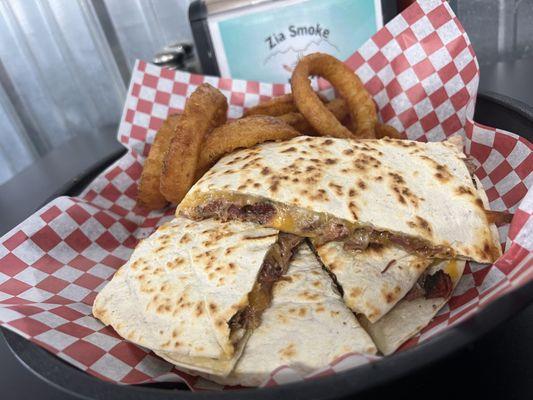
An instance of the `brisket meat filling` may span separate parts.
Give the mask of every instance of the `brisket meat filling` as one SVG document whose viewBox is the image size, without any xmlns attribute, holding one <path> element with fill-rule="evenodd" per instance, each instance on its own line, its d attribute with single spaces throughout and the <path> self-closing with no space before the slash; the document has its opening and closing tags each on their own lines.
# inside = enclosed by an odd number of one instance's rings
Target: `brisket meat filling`
<svg viewBox="0 0 533 400">
<path fill-rule="evenodd" d="M 444 246 L 431 246 L 424 240 L 402 235 L 374 230 L 370 227 L 359 227 L 351 231 L 342 221 L 331 218 L 326 218 L 321 221 L 316 219 L 311 221 L 301 218 L 293 232 L 298 235 L 312 238 L 314 245 L 319 246 L 328 242 L 343 240 L 345 250 L 363 250 L 367 248 L 369 243 L 392 244 L 402 247 L 411 253 L 426 257 L 433 257 L 438 256 L 445 258 L 453 256 L 451 249 Z M 269 224 L 277 214 L 276 206 L 268 202 L 258 202 L 251 204 L 240 205 L 230 201 L 217 199 L 208 202 L 203 205 L 196 207 L 195 216 L 202 218 L 214 217 L 223 220 L 230 220 L 235 219 L 257 223 L 262 225 Z"/>
<path fill-rule="evenodd" d="M 248 305 L 233 316 L 228 323 L 231 330 L 235 331 L 242 328 L 249 329 L 255 328 L 259 325 L 262 312 L 270 305 L 272 294 L 272 287 L 286 272 L 288 268 L 289 262 L 297 246 L 303 239 L 297 236 L 291 234 L 280 232 L 278 240 L 269 250 L 266 255 L 254 286 L 248 297 Z"/>
<path fill-rule="evenodd" d="M 443 298 L 449 298 L 453 290 L 453 283 L 451 278 L 448 274 L 441 270 L 437 270 L 433 275 L 426 274 L 422 275 L 412 288 L 403 299 L 410 301 L 423 297 L 426 299 Z"/>
</svg>

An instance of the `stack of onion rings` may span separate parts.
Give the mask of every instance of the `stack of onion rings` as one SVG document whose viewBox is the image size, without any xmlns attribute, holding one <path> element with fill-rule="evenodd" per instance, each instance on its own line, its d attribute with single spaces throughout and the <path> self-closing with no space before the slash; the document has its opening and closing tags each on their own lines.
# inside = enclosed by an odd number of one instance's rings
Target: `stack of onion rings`
<svg viewBox="0 0 533 400">
<path fill-rule="evenodd" d="M 164 162 L 160 182 L 160 190 L 166 200 L 172 203 L 179 203 L 195 181 L 196 169 L 202 142 L 207 134 L 218 126 L 226 122 L 227 110 L 227 101 L 224 95 L 217 89 L 208 84 L 204 83 L 197 88 L 186 101 L 183 113 L 176 127 L 175 135 L 170 144 Z"/>
</svg>

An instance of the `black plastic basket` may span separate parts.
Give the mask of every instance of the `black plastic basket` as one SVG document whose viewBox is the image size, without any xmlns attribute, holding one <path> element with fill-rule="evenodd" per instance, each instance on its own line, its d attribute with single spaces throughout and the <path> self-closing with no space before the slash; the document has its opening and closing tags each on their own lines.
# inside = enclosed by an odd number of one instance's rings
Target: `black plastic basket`
<svg viewBox="0 0 533 400">
<path fill-rule="evenodd" d="M 38 346 L 7 330 L 3 330 L 8 344 L 16 356 L 25 366 L 51 385 L 58 387 L 76 397 L 95 399 L 141 399 L 145 400 L 180 399 L 260 399 L 328 399 L 348 397 L 366 390 L 386 384 L 402 376 L 415 373 L 421 369 L 453 353 L 476 340 L 518 312 L 533 301 L 533 281 L 505 295 L 490 304 L 468 319 L 413 348 L 368 364 L 331 376 L 271 388 L 238 390 L 222 392 L 190 392 L 183 383 L 167 383 L 132 386 L 121 386 L 102 381 L 70 365 Z M 533 109 L 525 104 L 507 97 L 493 93 L 478 94 L 475 117 L 476 122 L 518 133 L 531 141 L 533 137 Z M 111 160 L 103 166 L 98 161 L 85 175 L 81 182 L 65 190 L 65 194 L 71 195 L 79 193 L 100 171 L 115 160 Z"/>
</svg>

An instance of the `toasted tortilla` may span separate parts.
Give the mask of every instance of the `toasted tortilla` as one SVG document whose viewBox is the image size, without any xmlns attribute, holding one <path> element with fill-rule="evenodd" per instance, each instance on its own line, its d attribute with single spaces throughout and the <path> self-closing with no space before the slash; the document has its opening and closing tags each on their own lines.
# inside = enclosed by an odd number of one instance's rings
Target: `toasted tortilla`
<svg viewBox="0 0 533 400">
<path fill-rule="evenodd" d="M 248 295 L 253 289 L 267 253 L 278 241 L 278 230 L 238 221 L 222 222 L 211 220 L 196 222 L 179 217 L 161 227 L 148 238 L 140 242 L 130 259 L 96 297 L 93 307 L 93 315 L 107 325 L 111 325 L 121 336 L 132 342 L 152 350 L 176 364 L 192 369 L 218 375 L 224 375 L 230 372 L 248 336 L 248 328 L 231 330 L 229 324 L 232 317 L 249 304 Z"/>
<path fill-rule="evenodd" d="M 344 304 L 331 278 L 318 261 L 307 243 L 302 243 L 295 254 L 283 279 L 274 285 L 272 304 L 263 314 L 261 326 L 255 329 L 247 343 L 242 355 L 231 374 L 223 378 L 202 374 L 207 378 L 226 385 L 258 386 L 266 380 L 274 370 L 282 366 L 287 366 L 303 376 L 326 365 L 344 354 L 355 353 L 376 354 L 376 348 L 369 336 L 360 325 L 354 315 Z"/>
<path fill-rule="evenodd" d="M 380 352 L 386 356 L 396 351 L 401 345 L 426 327 L 438 312 L 447 302 L 450 298 L 433 298 L 427 299 L 423 296 L 412 300 L 403 299 L 390 311 L 376 322 L 372 323 L 365 317 L 359 318 L 360 322 L 373 339 Z M 466 261 L 462 260 L 446 260 L 428 268 L 428 274 L 432 275 L 441 269 L 451 277 L 454 289 L 459 281 L 463 273 Z"/>
<path fill-rule="evenodd" d="M 465 163 L 466 157 L 461 151 L 458 137 L 451 141 L 425 143 L 387 138 L 379 140 L 356 140 L 301 136 L 284 142 L 266 143 L 228 155 L 222 159 L 196 183 L 177 209 L 177 213 L 195 219 L 217 216 L 217 207 L 226 204 L 225 219 L 238 218 L 252 221 L 301 236 L 314 237 L 327 227 L 348 230 L 350 235 L 363 226 L 375 232 L 372 240 L 383 244 L 409 241 L 436 258 L 459 258 L 491 263 L 502 253 L 499 244 L 494 240 L 484 208 Z M 338 234 L 331 237 L 325 241 L 339 239 Z M 405 248 L 412 254 L 413 249 Z"/>
<path fill-rule="evenodd" d="M 420 297 L 412 300 L 402 299 L 385 315 L 380 318 L 377 322 L 365 315 L 360 318 L 361 323 L 373 339 L 382 354 L 387 355 L 397 350 L 400 346 L 427 326 L 438 312 L 447 302 L 449 298 L 436 298 L 428 299 Z M 431 275 L 441 270 L 450 276 L 454 288 L 456 287 L 464 271 L 465 265 L 465 260 L 450 260 L 441 262 L 428 268 L 427 273 Z M 474 177 L 477 193 L 485 208 L 489 210 L 489 203 L 488 198 L 479 179 Z M 490 231 L 494 242 L 499 243 L 499 234 L 495 224 L 490 224 Z M 386 258 L 381 263 L 389 262 Z"/>
<path fill-rule="evenodd" d="M 371 244 L 367 249 L 354 252 L 346 249 L 343 241 L 335 241 L 321 245 L 315 246 L 318 255 L 325 266 L 335 275 L 338 282 L 344 291 L 343 296 L 346 303 L 355 313 L 363 315 L 373 324 L 393 308 L 408 292 L 434 260 L 408 253 L 401 248 L 394 246 L 385 246 L 377 244 Z M 488 200 L 481 183 L 478 179 L 474 177 L 476 184 L 476 191 L 485 208 L 489 208 Z M 489 228 L 494 242 L 499 242 L 498 232 L 495 224 L 490 224 Z"/>
<path fill-rule="evenodd" d="M 364 315 L 372 322 L 376 321 L 392 309 L 396 303 L 403 298 L 430 264 L 433 260 L 412 255 L 400 248 L 393 246 L 371 245 L 365 250 L 355 252 L 343 249 L 343 242 L 328 242 L 315 250 L 324 264 L 336 277 L 337 281 L 343 289 L 343 297 L 346 304 L 355 313 Z"/>
</svg>

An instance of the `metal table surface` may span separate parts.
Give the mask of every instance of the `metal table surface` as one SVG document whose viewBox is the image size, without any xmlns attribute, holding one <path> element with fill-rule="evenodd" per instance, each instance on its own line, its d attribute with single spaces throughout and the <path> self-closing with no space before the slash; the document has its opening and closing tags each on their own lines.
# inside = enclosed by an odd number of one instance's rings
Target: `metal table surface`
<svg viewBox="0 0 533 400">
<path fill-rule="evenodd" d="M 419 372 L 358 396 L 358 399 L 372 399 L 384 397 L 408 398 L 446 398 L 459 397 L 515 399 L 533 398 L 533 304 L 504 324 L 463 350 Z M 115 141 L 111 126 L 107 131 L 95 136 L 73 139 L 65 144 L 0 188 L 0 235 L 5 232 L 29 215 L 49 199 L 60 193 L 74 182 L 98 159 L 104 162 L 120 152 L 120 146 Z M 22 365 L 6 345 L 4 337 L 0 333 L 0 398 L 8 400 L 24 398 L 70 400 L 83 397 L 73 396 L 43 381 Z M 491 66 L 482 66 L 480 86 L 481 90 L 504 94 L 533 106 L 533 80 L 530 75 L 533 70 L 533 58 L 514 62 L 504 62 Z"/>
</svg>

